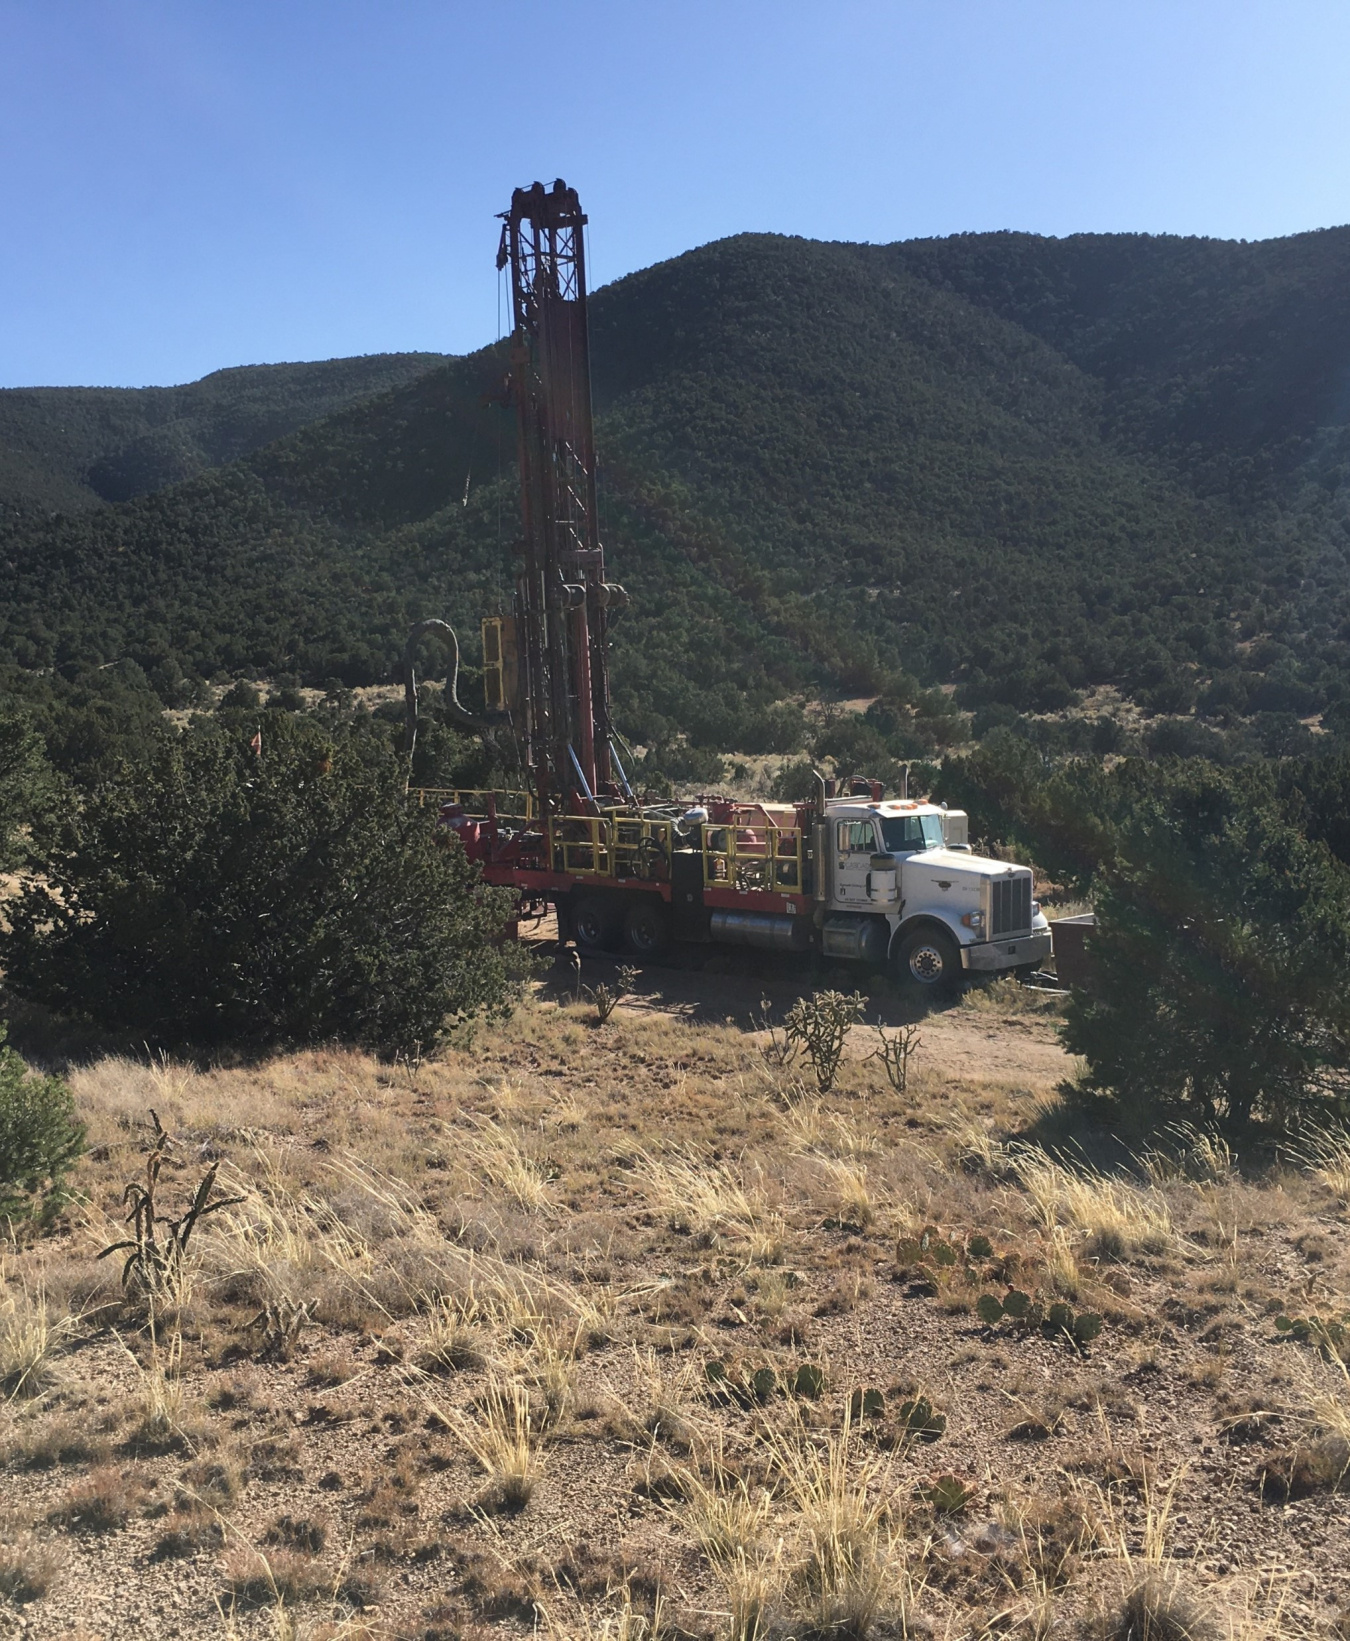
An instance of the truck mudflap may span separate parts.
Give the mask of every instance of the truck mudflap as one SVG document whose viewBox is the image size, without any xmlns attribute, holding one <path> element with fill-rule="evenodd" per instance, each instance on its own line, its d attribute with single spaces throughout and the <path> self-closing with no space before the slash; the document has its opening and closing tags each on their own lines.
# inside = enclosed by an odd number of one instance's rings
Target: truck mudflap
<svg viewBox="0 0 1350 1641">
<path fill-rule="evenodd" d="M 1051 935 L 1047 929 L 1010 939 L 961 947 L 962 966 L 968 971 L 987 972 L 1042 965 L 1051 955 Z"/>
</svg>

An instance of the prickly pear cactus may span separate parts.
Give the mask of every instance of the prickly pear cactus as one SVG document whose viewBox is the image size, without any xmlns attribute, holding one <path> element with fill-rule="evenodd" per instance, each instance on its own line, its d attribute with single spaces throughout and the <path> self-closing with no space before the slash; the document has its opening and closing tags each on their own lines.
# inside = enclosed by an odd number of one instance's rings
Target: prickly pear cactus
<svg viewBox="0 0 1350 1641">
<path fill-rule="evenodd" d="M 813 1400 L 817 1399 L 822 1395 L 825 1384 L 825 1376 L 822 1368 L 814 1364 L 803 1363 L 797 1369 L 792 1382 L 792 1391 L 795 1396 Z"/>
<path fill-rule="evenodd" d="M 883 1391 L 874 1387 L 858 1387 L 852 1393 L 849 1406 L 849 1414 L 852 1422 L 880 1417 L 884 1411 L 885 1401 Z"/>
<path fill-rule="evenodd" d="M 1040 1329 L 1047 1337 L 1068 1339 L 1080 1350 L 1101 1334 L 1102 1318 L 1094 1312 L 1077 1313 L 1064 1301 L 1053 1301 L 1047 1309 L 1022 1290 L 1010 1289 L 1002 1300 L 991 1294 L 982 1295 L 976 1304 L 976 1314 L 988 1327 L 995 1327 L 1004 1321 L 1012 1322 L 1023 1334 Z"/>
<path fill-rule="evenodd" d="M 969 1507 L 974 1497 L 973 1489 L 959 1477 L 951 1474 L 941 1474 L 919 1488 L 919 1497 L 939 1514 L 961 1514 Z"/>
<path fill-rule="evenodd" d="M 947 1427 L 947 1416 L 936 1410 L 926 1397 L 918 1397 L 902 1403 L 897 1412 L 897 1419 L 902 1428 L 917 1439 L 925 1441 L 935 1441 L 943 1435 Z"/>
</svg>

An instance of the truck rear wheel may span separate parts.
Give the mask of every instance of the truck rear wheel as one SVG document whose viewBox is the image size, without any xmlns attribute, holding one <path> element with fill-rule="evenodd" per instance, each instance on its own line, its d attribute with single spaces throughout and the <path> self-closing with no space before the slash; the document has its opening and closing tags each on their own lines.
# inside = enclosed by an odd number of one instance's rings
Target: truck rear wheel
<svg viewBox="0 0 1350 1641">
<path fill-rule="evenodd" d="M 670 943 L 670 918 L 664 903 L 655 894 L 644 894 L 634 898 L 626 913 L 624 929 L 625 942 L 628 950 L 636 956 L 650 958 L 660 955 Z"/>
<path fill-rule="evenodd" d="M 920 928 L 905 936 L 900 945 L 896 959 L 897 974 L 901 983 L 932 991 L 955 990 L 963 974 L 959 950 L 953 938 L 943 930 L 930 926 Z"/>
<path fill-rule="evenodd" d="M 598 952 L 612 950 L 617 943 L 619 932 L 619 909 L 600 897 L 589 896 L 577 903 L 572 914 L 572 928 L 577 947 L 583 951 Z"/>
</svg>

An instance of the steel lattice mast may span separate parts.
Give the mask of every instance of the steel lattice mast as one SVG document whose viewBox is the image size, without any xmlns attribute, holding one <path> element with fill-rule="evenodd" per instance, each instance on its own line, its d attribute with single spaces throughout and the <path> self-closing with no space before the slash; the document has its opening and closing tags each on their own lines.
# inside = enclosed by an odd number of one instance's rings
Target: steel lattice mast
<svg viewBox="0 0 1350 1641">
<path fill-rule="evenodd" d="M 515 713 L 527 764 L 541 800 L 576 792 L 585 800 L 611 788 L 611 727 L 607 659 L 608 608 L 624 599 L 623 590 L 606 583 L 598 525 L 587 321 L 583 215 L 575 191 L 558 179 L 549 190 L 541 184 L 515 190 L 502 233 L 497 267 L 510 269 L 514 328 L 510 351 L 511 393 L 517 413 L 523 537 L 515 600 Z"/>
</svg>

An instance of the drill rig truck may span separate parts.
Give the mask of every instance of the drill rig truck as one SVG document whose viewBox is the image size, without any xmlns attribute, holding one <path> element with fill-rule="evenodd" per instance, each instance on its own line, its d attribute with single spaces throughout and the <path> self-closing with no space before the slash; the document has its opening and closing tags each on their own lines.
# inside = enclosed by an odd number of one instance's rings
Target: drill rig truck
<svg viewBox="0 0 1350 1641">
<path fill-rule="evenodd" d="M 458 643 L 443 621 L 417 623 L 404 663 L 411 746 L 416 734 L 415 644 L 429 627 L 447 632 L 455 659 L 444 699 L 450 721 L 513 747 L 523 774 L 519 791 L 411 791 L 413 801 L 437 803 L 488 883 L 515 887 L 524 913 L 556 910 L 559 936 L 587 952 L 625 951 L 653 959 L 678 942 L 766 948 L 893 970 L 901 980 L 921 987 L 951 987 L 964 973 L 1034 970 L 1050 953 L 1050 932 L 1034 898 L 1030 869 L 972 854 L 965 813 L 884 793 L 874 780 L 818 780 L 811 800 L 782 804 L 704 795 L 679 803 L 645 801 L 628 782 L 610 713 L 608 622 L 628 594 L 607 578 L 597 516 L 582 214 L 576 192 L 561 182 L 516 190 L 504 218 L 497 268 L 509 268 L 514 322 L 506 396 L 516 412 L 522 527 L 511 612 L 483 621 L 485 713 L 469 713 L 457 698 Z"/>
</svg>

